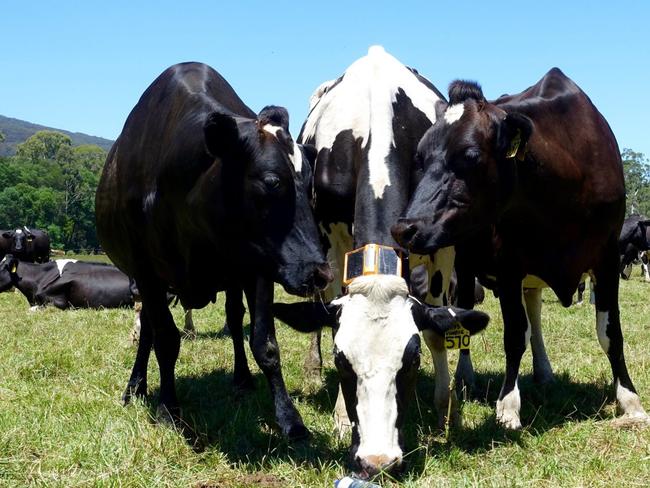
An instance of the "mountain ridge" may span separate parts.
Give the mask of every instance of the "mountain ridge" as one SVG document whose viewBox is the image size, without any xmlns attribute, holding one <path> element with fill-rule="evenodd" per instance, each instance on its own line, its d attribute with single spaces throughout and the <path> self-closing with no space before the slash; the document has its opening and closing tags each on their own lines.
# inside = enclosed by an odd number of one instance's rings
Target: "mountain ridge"
<svg viewBox="0 0 650 488">
<path fill-rule="evenodd" d="M 67 135 L 71 138 L 73 146 L 88 144 L 94 144 L 108 151 L 114 142 L 108 139 L 79 132 L 73 132 L 62 129 L 54 128 L 6 116 L 0 115 L 0 131 L 5 135 L 5 140 L 0 143 L 0 157 L 11 156 L 15 154 L 17 145 L 25 141 L 35 133 L 44 130 L 50 130 L 60 132 Z"/>
</svg>

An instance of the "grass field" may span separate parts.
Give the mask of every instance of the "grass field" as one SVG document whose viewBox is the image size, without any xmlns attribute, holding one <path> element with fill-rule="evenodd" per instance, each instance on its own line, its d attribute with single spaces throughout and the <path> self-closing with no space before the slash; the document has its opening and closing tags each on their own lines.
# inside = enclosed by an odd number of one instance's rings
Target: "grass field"
<svg viewBox="0 0 650 488">
<path fill-rule="evenodd" d="M 255 392 L 240 397 L 231 393 L 232 353 L 231 340 L 220 332 L 224 319 L 222 295 L 216 304 L 194 313 L 198 339 L 183 341 L 177 369 L 178 391 L 185 419 L 196 435 L 190 436 L 153 422 L 159 378 L 153 357 L 150 369 L 150 401 L 121 407 L 120 396 L 128 378 L 136 349 L 127 342 L 134 315 L 130 310 L 76 311 L 43 310 L 29 313 L 26 299 L 15 293 L 0 294 L 0 486 L 176 486 L 203 487 L 251 486 L 262 487 L 333 486 L 333 481 L 347 472 L 348 440 L 337 442 L 332 415 L 337 386 L 329 336 L 324 342 L 326 368 L 323 388 L 313 388 L 305 384 L 301 367 L 310 339 L 278 324 L 278 335 L 287 387 L 313 436 L 308 443 L 289 445 L 275 430 L 270 393 L 249 351 L 248 356 L 257 384 Z M 497 301 L 490 296 L 481 307 L 493 317 L 487 331 L 472 342 L 477 377 L 476 399 L 463 404 L 464 427 L 454 429 L 448 442 L 434 428 L 433 379 L 430 355 L 424 352 L 415 401 L 407 418 L 407 466 L 398 483 L 404 486 L 650 486 L 650 429 L 620 428 L 612 424 L 615 413 L 609 365 L 597 342 L 593 307 L 587 304 L 564 309 L 545 291 L 543 316 L 548 352 L 558 380 L 544 389 L 533 384 L 529 350 L 524 358 L 521 378 L 523 431 L 506 433 L 495 424 L 494 408 L 504 365 L 501 337 L 502 323 Z M 650 284 L 643 283 L 636 270 L 632 280 L 621 284 L 621 306 L 629 370 L 646 408 L 650 408 L 650 303 Z M 182 309 L 173 309 L 177 324 L 182 324 Z M 398 484 L 384 479 L 384 487 Z"/>
</svg>

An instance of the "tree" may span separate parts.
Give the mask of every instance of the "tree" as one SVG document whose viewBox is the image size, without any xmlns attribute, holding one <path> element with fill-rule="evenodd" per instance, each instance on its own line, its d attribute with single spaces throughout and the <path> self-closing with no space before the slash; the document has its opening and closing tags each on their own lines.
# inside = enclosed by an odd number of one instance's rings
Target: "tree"
<svg viewBox="0 0 650 488">
<path fill-rule="evenodd" d="M 637 213 L 650 216 L 650 167 L 648 159 L 642 153 L 634 152 L 632 149 L 626 148 L 621 153 L 623 164 L 625 178 L 627 206 L 626 207 L 626 215 Z"/>
<path fill-rule="evenodd" d="M 5 139 L 4 133 L 1 130 L 0 132 L 0 143 L 2 143 Z"/>
<path fill-rule="evenodd" d="M 72 151 L 72 142 L 69 136 L 56 131 L 48 131 L 46 130 L 37 132 L 25 141 L 17 146 L 17 157 L 28 161 L 35 162 L 41 160 L 70 159 Z"/>
</svg>

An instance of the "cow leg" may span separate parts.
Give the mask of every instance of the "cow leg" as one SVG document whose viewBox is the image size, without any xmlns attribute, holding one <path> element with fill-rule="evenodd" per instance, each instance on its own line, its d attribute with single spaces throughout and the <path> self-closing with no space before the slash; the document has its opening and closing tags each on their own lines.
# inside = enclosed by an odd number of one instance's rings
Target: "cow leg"
<svg viewBox="0 0 650 488">
<path fill-rule="evenodd" d="M 524 290 L 524 297 L 526 312 L 530 325 L 531 333 L 530 338 L 533 360 L 533 375 L 534 381 L 540 384 L 546 384 L 554 381 L 554 376 L 551 365 L 546 352 L 542 331 L 541 317 L 542 299 L 542 288 L 532 288 Z"/>
<path fill-rule="evenodd" d="M 186 337 L 192 339 L 196 338 L 196 330 L 194 326 L 192 309 L 187 309 L 183 308 L 184 312 L 184 327 L 183 332 Z"/>
<path fill-rule="evenodd" d="M 449 403 L 451 400 L 451 415 L 450 422 L 455 425 L 459 425 L 460 418 L 458 414 L 456 393 L 454 390 L 450 391 L 450 377 L 447 353 L 444 343 L 444 338 L 429 330 L 424 330 L 423 335 L 426 343 L 431 353 L 433 359 L 435 379 L 434 404 L 438 413 L 438 428 L 444 429 L 447 419 L 447 415 L 450 406 Z"/>
<path fill-rule="evenodd" d="M 500 303 L 504 324 L 504 346 L 506 358 L 506 367 L 505 376 L 496 406 L 496 413 L 497 421 L 507 429 L 521 429 L 520 412 L 521 401 L 518 386 L 518 376 L 521 359 L 526 349 L 530 331 L 522 296 L 523 291 L 521 279 L 503 279 L 499 278 Z"/>
<path fill-rule="evenodd" d="M 648 417 L 643 408 L 628 373 L 624 356 L 623 338 L 621 329 L 618 299 L 618 255 L 616 249 L 616 243 L 613 239 L 609 244 L 607 253 L 599 267 L 595 271 L 596 328 L 599 341 L 610 362 L 617 402 L 619 409 L 625 416 L 642 419 L 648 421 Z"/>
<path fill-rule="evenodd" d="M 248 365 L 244 346 L 243 323 L 243 318 L 246 310 L 242 304 L 243 293 L 241 288 L 236 288 L 229 288 L 226 293 L 226 302 L 225 307 L 227 324 L 229 324 L 234 350 L 234 376 L 233 381 L 234 385 L 237 390 L 253 390 L 254 384 Z"/>
<path fill-rule="evenodd" d="M 320 382 L 322 370 L 322 359 L 321 344 L 322 330 L 319 330 L 310 334 L 311 338 L 310 345 L 307 357 L 305 359 L 303 366 L 305 372 L 306 378 L 312 382 Z"/>
<path fill-rule="evenodd" d="M 149 358 L 153 342 L 152 330 L 150 322 L 147 317 L 145 309 L 140 304 L 136 319 L 139 326 L 137 342 L 137 352 L 131 375 L 122 397 L 123 404 L 128 405 L 133 397 L 137 397 L 144 398 L 147 393 L 147 371 Z"/>
<path fill-rule="evenodd" d="M 143 344 L 142 335 L 147 326 L 152 330 L 153 345 L 160 371 L 160 401 L 157 411 L 158 420 L 164 422 L 173 422 L 179 417 L 180 411 L 176 394 L 175 383 L 175 364 L 180 350 L 180 333 L 176 327 L 167 303 L 166 288 L 156 283 L 151 283 L 146 280 L 137 279 L 143 303 L 143 317 L 146 321 L 142 325 L 140 345 Z"/>
<path fill-rule="evenodd" d="M 475 277 L 469 260 L 465 255 L 463 250 L 457 250 L 455 265 L 456 265 L 457 285 L 456 289 L 457 301 L 456 305 L 461 308 L 468 309 L 473 309 L 475 302 Z M 461 350 L 459 356 L 458 362 L 455 374 L 455 379 L 457 390 L 462 393 L 464 398 L 471 397 L 471 391 L 474 386 L 475 378 L 474 370 L 471 358 L 470 350 Z"/>
<path fill-rule="evenodd" d="M 276 419 L 283 434 L 291 439 L 306 438 L 309 434 L 300 415 L 290 399 L 282 376 L 279 349 L 276 341 L 274 323 L 271 308 L 273 301 L 273 283 L 263 278 L 258 278 L 256 284 L 245 289 L 251 317 L 251 325 L 250 344 L 255 360 L 266 377 L 269 385 L 274 402 Z"/>
<path fill-rule="evenodd" d="M 650 278 L 649 261 L 647 251 L 646 251 L 642 253 L 641 260 L 641 264 L 645 282 L 650 282 Z"/>
</svg>

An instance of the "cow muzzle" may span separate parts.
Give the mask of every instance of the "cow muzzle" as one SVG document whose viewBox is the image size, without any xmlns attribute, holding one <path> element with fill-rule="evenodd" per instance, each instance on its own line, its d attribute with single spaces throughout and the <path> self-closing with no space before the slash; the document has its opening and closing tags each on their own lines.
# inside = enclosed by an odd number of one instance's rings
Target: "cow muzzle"
<svg viewBox="0 0 650 488">
<path fill-rule="evenodd" d="M 360 466 L 361 470 L 358 474 L 363 480 L 377 475 L 380 473 L 393 473 L 399 470 L 402 464 L 402 457 L 392 457 L 385 455 L 369 455 L 362 458 L 356 457 L 357 464 Z"/>
</svg>

